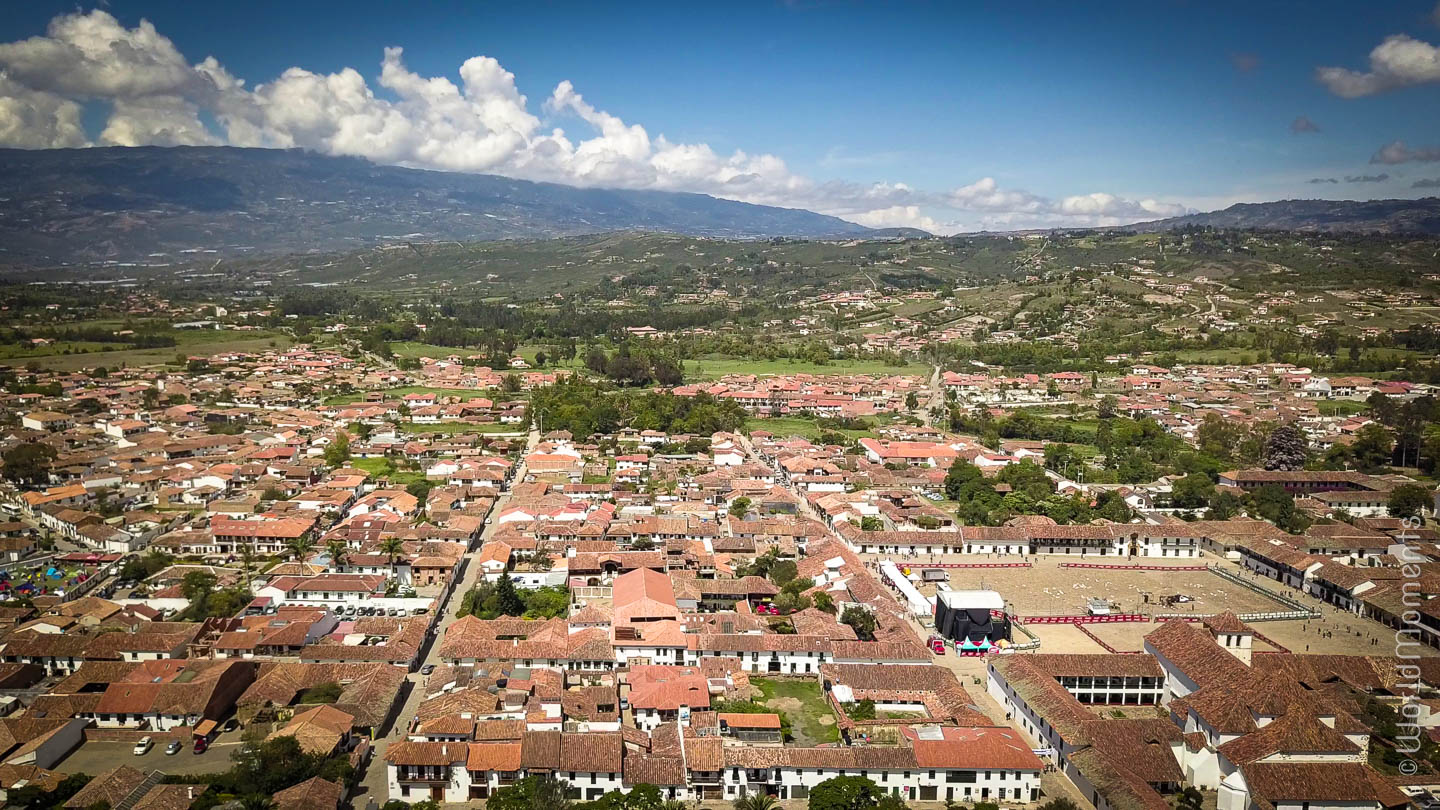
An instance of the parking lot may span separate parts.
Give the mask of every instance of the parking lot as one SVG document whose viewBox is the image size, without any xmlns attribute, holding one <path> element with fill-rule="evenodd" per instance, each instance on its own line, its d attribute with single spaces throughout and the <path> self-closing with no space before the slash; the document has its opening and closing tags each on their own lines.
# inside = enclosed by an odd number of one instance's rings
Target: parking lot
<svg viewBox="0 0 1440 810">
<path fill-rule="evenodd" d="M 168 774 L 198 774 L 217 773 L 229 769 L 232 764 L 231 757 L 241 744 L 241 731 L 220 734 L 203 754 L 193 754 L 193 743 L 190 734 L 172 736 L 164 733 L 151 734 L 154 746 L 145 755 L 134 755 L 134 742 L 85 742 L 57 766 L 63 771 L 97 774 L 123 764 L 145 771 L 158 770 Z M 168 756 L 164 751 L 171 739 L 181 739 L 181 752 Z"/>
</svg>

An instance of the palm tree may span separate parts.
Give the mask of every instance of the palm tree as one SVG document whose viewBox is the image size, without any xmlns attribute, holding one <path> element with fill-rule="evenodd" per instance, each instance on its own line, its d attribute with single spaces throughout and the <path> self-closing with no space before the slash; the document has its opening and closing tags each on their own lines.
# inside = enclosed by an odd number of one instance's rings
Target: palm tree
<svg viewBox="0 0 1440 810">
<path fill-rule="evenodd" d="M 243 796 L 240 801 L 241 806 L 243 810 L 269 810 L 274 806 L 274 802 L 271 796 L 257 793 Z"/>
<path fill-rule="evenodd" d="M 255 549 L 252 543 L 242 543 L 238 549 L 244 575 L 247 590 L 250 588 L 256 561 L 256 554 Z"/>
<path fill-rule="evenodd" d="M 308 535 L 303 535 L 289 541 L 286 546 L 295 558 L 302 561 L 314 548 L 314 542 L 310 539 Z"/>
<path fill-rule="evenodd" d="M 773 796 L 766 794 L 750 794 L 735 799 L 733 806 L 734 810 L 777 810 L 778 802 Z"/>
<path fill-rule="evenodd" d="M 325 548 L 328 555 L 334 568 L 338 569 L 344 565 L 348 554 L 348 545 L 342 540 L 338 538 L 334 538 L 326 542 Z"/>
<path fill-rule="evenodd" d="M 379 546 L 379 550 L 386 555 L 389 563 L 392 569 L 392 578 L 398 579 L 398 574 L 397 561 L 400 555 L 404 553 L 404 541 L 397 537 L 391 537 L 383 539 Z"/>
</svg>

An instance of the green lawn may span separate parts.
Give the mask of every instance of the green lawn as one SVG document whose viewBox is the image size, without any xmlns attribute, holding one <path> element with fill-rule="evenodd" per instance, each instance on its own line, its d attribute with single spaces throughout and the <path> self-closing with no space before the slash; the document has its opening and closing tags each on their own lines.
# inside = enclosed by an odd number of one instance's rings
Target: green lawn
<svg viewBox="0 0 1440 810">
<path fill-rule="evenodd" d="M 930 374 L 930 368 L 922 364 L 910 363 L 902 367 L 892 366 L 877 360 L 837 360 L 824 365 L 791 359 L 762 360 L 728 357 L 707 357 L 684 361 L 686 380 L 713 379 L 730 374 L 779 375 L 803 373 L 817 375 L 874 374 L 884 375 L 903 374 L 922 376 Z"/>
<path fill-rule="evenodd" d="M 111 367 L 173 364 L 177 355 L 210 355 L 228 351 L 250 353 L 262 353 L 269 350 L 283 351 L 292 345 L 293 340 L 281 333 L 198 330 L 191 332 L 182 330 L 174 332 L 180 345 L 170 347 L 138 349 L 118 348 L 112 351 L 91 351 L 86 353 L 61 354 L 66 347 L 122 347 L 126 344 L 56 344 L 46 347 L 44 354 L 31 353 L 0 355 L 10 359 L 34 362 L 45 368 L 66 371 L 99 366 Z"/>
<path fill-rule="evenodd" d="M 482 353 L 480 349 L 469 347 L 460 347 L 442 346 L 411 341 L 390 342 L 390 348 L 395 357 L 409 359 L 424 357 L 435 358 L 445 358 L 453 355 L 463 358 L 468 356 Z M 550 348 L 542 344 L 529 344 L 518 346 L 515 353 L 533 365 L 536 361 L 536 353 L 543 351 L 550 354 Z M 574 360 L 558 367 L 565 368 L 583 368 L 583 358 L 577 355 Z M 552 363 L 545 368 L 554 367 Z"/>
<path fill-rule="evenodd" d="M 385 390 L 381 392 L 385 399 L 396 399 L 410 393 L 432 393 L 441 397 L 450 396 L 468 399 L 487 397 L 490 393 L 487 389 L 464 389 L 438 388 L 422 386 L 404 386 Z M 367 392 L 358 392 L 353 394 L 332 396 L 325 400 L 326 404 L 337 405 L 350 404 L 363 401 Z"/>
<path fill-rule="evenodd" d="M 751 684 L 762 691 L 762 696 L 757 702 L 784 714 L 788 717 L 797 746 L 808 746 L 839 741 L 840 737 L 834 714 L 831 710 L 818 682 L 813 680 L 783 680 L 752 677 Z"/>
<path fill-rule="evenodd" d="M 1368 409 L 1368 405 L 1363 401 L 1341 400 L 1323 400 L 1316 403 L 1317 409 L 1320 414 L 1326 416 L 1347 416 L 1363 412 Z"/>
<path fill-rule="evenodd" d="M 406 423 L 401 426 L 402 431 L 417 433 L 469 433 L 492 434 L 523 434 L 527 432 L 525 425 L 495 423 L 475 424 L 459 422 L 444 422 L 431 424 L 416 424 Z"/>
<path fill-rule="evenodd" d="M 424 472 L 415 471 L 402 471 L 396 470 L 389 458 L 360 458 L 347 461 L 347 466 L 363 470 L 376 477 L 388 477 L 392 483 L 402 486 L 418 481 L 425 480 Z"/>
</svg>

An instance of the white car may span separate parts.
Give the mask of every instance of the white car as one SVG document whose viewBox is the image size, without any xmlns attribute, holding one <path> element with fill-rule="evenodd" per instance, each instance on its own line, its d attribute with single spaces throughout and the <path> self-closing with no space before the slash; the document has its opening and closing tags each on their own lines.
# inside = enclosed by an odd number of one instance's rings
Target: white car
<svg viewBox="0 0 1440 810">
<path fill-rule="evenodd" d="M 153 746 L 153 739 L 149 736 L 145 736 L 138 741 L 133 749 L 133 753 L 138 756 L 146 754 Z"/>
</svg>

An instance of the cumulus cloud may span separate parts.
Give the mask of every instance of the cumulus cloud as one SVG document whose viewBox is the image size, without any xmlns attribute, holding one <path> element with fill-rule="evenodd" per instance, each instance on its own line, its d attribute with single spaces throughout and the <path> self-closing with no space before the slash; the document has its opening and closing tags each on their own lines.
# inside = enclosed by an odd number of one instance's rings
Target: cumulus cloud
<svg viewBox="0 0 1440 810">
<path fill-rule="evenodd" d="M 1440 178 L 1428 178 L 1426 179 L 1419 179 L 1413 182 L 1411 187 L 1417 189 L 1440 188 Z"/>
<path fill-rule="evenodd" d="M 1403 34 L 1389 36 L 1369 54 L 1369 71 L 1358 71 L 1340 67 L 1319 67 L 1316 76 L 1332 93 L 1345 98 L 1354 98 L 1372 95 L 1417 84 L 1440 82 L 1440 48 Z"/>
<path fill-rule="evenodd" d="M 1337 184 L 1339 181 L 1335 178 L 1313 178 L 1306 181 L 1309 184 Z"/>
<path fill-rule="evenodd" d="M 1370 163 L 1391 165 L 1409 162 L 1431 162 L 1440 161 L 1440 147 L 1429 147 L 1411 148 L 1399 139 L 1383 146 L 1372 156 Z"/>
<path fill-rule="evenodd" d="M 1322 130 L 1317 124 L 1306 116 L 1302 115 L 1294 119 L 1290 126 L 1292 134 L 1318 133 Z"/>
<path fill-rule="evenodd" d="M 987 229 L 1108 225 L 1187 213 L 1185 206 L 1148 199 L 1134 200 L 1103 192 L 1053 199 L 1022 190 L 1004 188 L 991 176 L 950 190 L 919 190 L 900 183 L 819 182 L 794 172 L 777 155 L 739 151 L 722 155 L 703 143 L 677 143 L 595 106 L 569 80 L 561 81 L 535 109 L 518 88 L 516 77 L 493 58 L 477 55 L 458 66 L 457 78 L 418 75 L 406 66 L 401 48 L 385 48 L 375 89 L 354 67 L 323 74 L 295 67 L 251 88 L 210 55 L 193 64 L 147 20 L 127 29 L 104 10 L 56 16 L 43 35 L 0 45 L 0 145 L 36 148 L 91 145 L 81 121 L 82 104 L 108 105 L 109 116 L 94 141 L 99 145 L 226 145 L 310 149 L 324 154 L 362 157 L 381 163 L 442 170 L 489 173 L 582 186 L 689 191 L 748 202 L 820 211 L 874 227 L 909 226 L 942 233 Z M 576 134 L 567 133 L 561 123 L 574 123 Z"/>
<path fill-rule="evenodd" d="M 4 71 L 0 71 L 0 145 L 24 148 L 54 148 L 87 146 L 88 142 L 81 121 L 81 106 L 73 101 L 52 93 L 30 89 L 15 82 Z"/>
</svg>

